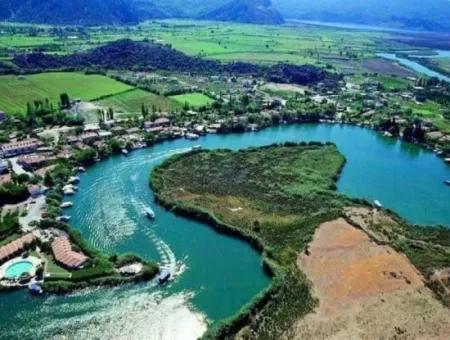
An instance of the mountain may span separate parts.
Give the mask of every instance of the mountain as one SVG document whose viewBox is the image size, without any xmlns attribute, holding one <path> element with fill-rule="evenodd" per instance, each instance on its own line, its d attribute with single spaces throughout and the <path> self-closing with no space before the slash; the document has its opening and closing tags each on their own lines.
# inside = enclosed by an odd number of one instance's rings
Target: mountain
<svg viewBox="0 0 450 340">
<path fill-rule="evenodd" d="M 270 0 L 234 0 L 204 15 L 200 16 L 200 19 L 222 21 L 232 21 L 244 23 L 265 24 L 282 24 L 284 20 L 281 14 L 277 10 L 273 8 Z"/>
<path fill-rule="evenodd" d="M 294 19 L 312 20 L 317 21 L 347 23 L 382 26 L 396 28 L 418 30 L 441 31 L 450 31 L 450 0 L 391 0 L 387 1 L 373 0 L 298 0 L 272 0 L 274 7 L 278 9 L 285 18 Z"/>
<path fill-rule="evenodd" d="M 215 20 L 235 21 L 249 23 L 261 23 L 274 24 L 283 22 L 281 15 L 272 7 L 270 0 L 234 0 L 227 4 L 228 0 L 212 0 L 208 1 L 198 0 L 0 0 L 0 20 L 61 25 L 109 25 L 132 24 L 151 19 L 174 18 L 201 18 Z"/>
<path fill-rule="evenodd" d="M 63 24 L 84 25 L 109 24 L 128 24 L 137 23 L 140 18 L 139 12 L 126 0 L 24 0 L 1 0 L 2 4 L 0 10 L 0 19 L 23 22 L 54 24 L 63 25 Z M 155 14 L 161 14 L 155 10 Z"/>
</svg>

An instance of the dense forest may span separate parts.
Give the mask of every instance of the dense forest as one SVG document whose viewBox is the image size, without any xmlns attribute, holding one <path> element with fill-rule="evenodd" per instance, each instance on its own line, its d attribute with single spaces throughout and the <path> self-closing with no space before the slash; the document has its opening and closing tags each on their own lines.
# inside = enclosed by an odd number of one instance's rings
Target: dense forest
<svg viewBox="0 0 450 340">
<path fill-rule="evenodd" d="M 337 77 L 313 65 L 299 65 L 280 64 L 272 66 L 265 66 L 239 62 L 225 64 L 212 60 L 189 56 L 174 49 L 169 46 L 147 41 L 138 42 L 124 39 L 84 52 L 65 56 L 36 53 L 17 55 L 13 61 L 17 67 L 16 72 L 34 72 L 54 70 L 75 70 L 91 69 L 95 71 L 110 69 L 122 69 L 138 71 L 148 71 L 161 70 L 216 75 L 220 74 L 237 75 L 243 75 L 263 77 L 270 81 L 300 84 L 300 85 L 313 84 L 327 80 L 332 80 Z M 12 73 L 12 69 L 4 68 L 5 73 Z"/>
</svg>

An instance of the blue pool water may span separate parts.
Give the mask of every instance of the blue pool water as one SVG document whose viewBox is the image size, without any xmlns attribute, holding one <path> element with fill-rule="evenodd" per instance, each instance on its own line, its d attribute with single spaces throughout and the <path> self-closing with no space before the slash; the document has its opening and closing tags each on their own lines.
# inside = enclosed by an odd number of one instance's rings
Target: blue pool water
<svg viewBox="0 0 450 340">
<path fill-rule="evenodd" d="M 30 272 L 33 266 L 32 262 L 26 261 L 21 261 L 13 264 L 7 268 L 6 272 L 6 276 L 8 279 L 12 279 L 20 277 L 22 274 Z"/>
</svg>

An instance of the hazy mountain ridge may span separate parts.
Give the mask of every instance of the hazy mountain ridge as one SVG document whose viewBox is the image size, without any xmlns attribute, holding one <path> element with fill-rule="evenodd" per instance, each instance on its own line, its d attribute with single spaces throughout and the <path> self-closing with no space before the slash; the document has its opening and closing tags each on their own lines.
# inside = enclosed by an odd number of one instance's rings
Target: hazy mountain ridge
<svg viewBox="0 0 450 340">
<path fill-rule="evenodd" d="M 252 23 L 277 24 L 284 22 L 281 14 L 272 7 L 270 0 L 214 0 L 206 3 L 197 0 L 72 0 L 1 0 L 0 7 L 0 20 L 65 25 L 71 25 L 134 24 L 144 20 L 153 19 L 176 18 L 202 18 L 206 19 Z"/>
<path fill-rule="evenodd" d="M 362 1 L 358 0 L 272 0 L 273 4 L 282 14 L 285 18 L 294 19 L 312 20 L 330 22 L 340 22 L 369 25 L 376 25 L 417 30 L 444 31 L 450 31 L 450 1 L 446 0 L 393 0 L 389 1 L 369 0 Z"/>
<path fill-rule="evenodd" d="M 201 19 L 223 21 L 233 21 L 245 23 L 264 24 L 282 24 L 284 20 L 281 14 L 274 8 L 273 8 L 270 0 L 234 0 L 223 6 L 200 17 Z"/>
</svg>

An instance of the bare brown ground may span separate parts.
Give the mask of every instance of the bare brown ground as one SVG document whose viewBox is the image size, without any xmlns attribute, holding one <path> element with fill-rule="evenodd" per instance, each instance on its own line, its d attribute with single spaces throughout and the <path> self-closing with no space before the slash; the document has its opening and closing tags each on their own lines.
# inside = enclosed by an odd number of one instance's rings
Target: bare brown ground
<svg viewBox="0 0 450 340">
<path fill-rule="evenodd" d="M 312 282 L 313 292 L 319 300 L 319 305 L 316 311 L 296 323 L 294 327 L 286 334 L 286 338 L 309 339 L 450 339 L 450 315 L 448 310 L 440 304 L 424 286 L 421 276 L 407 259 L 388 246 L 381 246 L 371 241 L 367 234 L 351 225 L 342 218 L 321 225 L 317 230 L 306 254 L 301 254 L 298 259 L 298 265 Z"/>
</svg>

